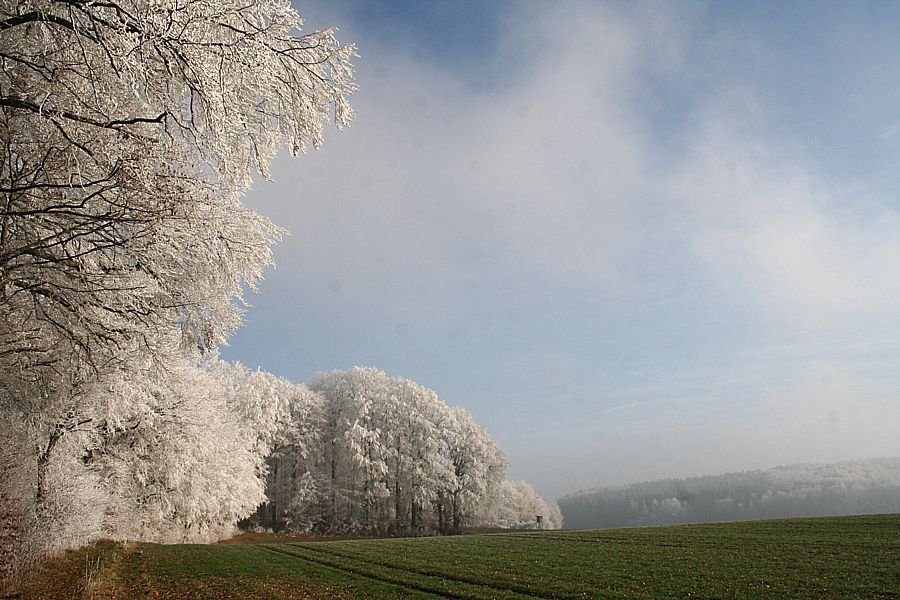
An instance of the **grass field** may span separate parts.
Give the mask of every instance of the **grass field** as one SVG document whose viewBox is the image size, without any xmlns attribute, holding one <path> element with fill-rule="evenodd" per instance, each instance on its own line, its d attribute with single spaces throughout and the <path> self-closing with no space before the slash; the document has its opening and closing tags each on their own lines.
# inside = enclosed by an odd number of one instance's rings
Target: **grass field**
<svg viewBox="0 0 900 600">
<path fill-rule="evenodd" d="M 212 545 L 101 544 L 66 554 L 11 591 L 14 598 L 172 599 L 205 598 L 269 599 L 279 598 L 900 598 L 900 515 L 730 523 L 613 530 L 491 534 L 438 538 Z"/>
</svg>

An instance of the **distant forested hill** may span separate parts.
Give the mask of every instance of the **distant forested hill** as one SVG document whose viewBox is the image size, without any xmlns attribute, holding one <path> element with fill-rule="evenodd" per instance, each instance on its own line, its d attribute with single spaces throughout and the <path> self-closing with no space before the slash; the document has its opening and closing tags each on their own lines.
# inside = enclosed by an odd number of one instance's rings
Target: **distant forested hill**
<svg viewBox="0 0 900 600">
<path fill-rule="evenodd" d="M 669 479 L 580 492 L 565 496 L 558 501 L 567 529 L 584 529 L 713 521 L 855 514 L 900 513 L 900 457 L 849 461 L 830 464 L 800 464 L 747 472 L 682 479 Z"/>
</svg>

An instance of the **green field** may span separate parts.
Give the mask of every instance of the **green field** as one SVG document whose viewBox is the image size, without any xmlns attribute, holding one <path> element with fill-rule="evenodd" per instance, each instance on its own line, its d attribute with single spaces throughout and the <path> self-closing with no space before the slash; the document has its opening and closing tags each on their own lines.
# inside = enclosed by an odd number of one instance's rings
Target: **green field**
<svg viewBox="0 0 900 600">
<path fill-rule="evenodd" d="M 900 598 L 900 515 L 729 523 L 613 530 L 491 534 L 436 538 L 215 545 L 102 544 L 68 554 L 11 591 L 21 598 L 336 598 L 805 598 Z"/>
</svg>

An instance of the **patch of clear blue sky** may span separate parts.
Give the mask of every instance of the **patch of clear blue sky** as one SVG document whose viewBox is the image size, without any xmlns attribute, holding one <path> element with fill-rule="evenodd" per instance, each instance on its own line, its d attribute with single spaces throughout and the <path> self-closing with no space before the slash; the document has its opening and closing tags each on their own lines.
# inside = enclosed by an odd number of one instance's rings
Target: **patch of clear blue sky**
<svg viewBox="0 0 900 600">
<path fill-rule="evenodd" d="M 886 1 L 870 2 L 843 2 L 831 1 L 812 4 L 797 2 L 742 2 L 710 3 L 707 17 L 712 23 L 723 21 L 735 30 L 750 33 L 761 41 L 765 50 L 758 64 L 746 74 L 770 105 L 780 109 L 771 115 L 773 128 L 792 134 L 805 146 L 826 171 L 839 176 L 865 179 L 888 177 L 892 188 L 897 188 L 898 145 L 889 137 L 898 135 L 885 130 L 884 117 L 893 113 L 896 126 L 900 124 L 900 63 L 895 59 L 900 48 L 896 27 L 900 20 L 900 3 Z"/>
<path fill-rule="evenodd" d="M 365 63 L 366 40 L 377 40 L 381 43 L 392 41 L 416 58 L 433 64 L 437 67 L 455 71 L 467 79 L 472 86 L 487 84 L 491 75 L 498 75 L 489 68 L 494 59 L 502 20 L 510 4 L 510 0 L 483 1 L 473 0 L 432 0 L 424 1 L 348 0 L 331 4 L 298 2 L 294 4 L 309 24 L 315 27 L 335 24 L 328 17 L 344 18 L 354 32 L 359 34 L 353 41 L 359 46 Z"/>
<path fill-rule="evenodd" d="M 721 86 L 745 83 L 768 102 L 770 125 L 797 144 L 797 149 L 835 178 L 853 177 L 886 194 L 900 185 L 900 153 L 894 140 L 900 137 L 900 65 L 894 58 L 900 51 L 896 27 L 900 20 L 900 3 L 886 0 L 870 2 L 840 2 L 832 0 L 814 3 L 761 1 L 683 2 L 680 8 L 697 16 L 692 25 L 697 41 L 688 45 L 688 61 L 699 59 L 708 70 L 686 78 L 683 73 L 648 73 L 644 97 L 634 99 L 643 105 L 661 143 L 671 140 L 673 147 L 695 127 L 693 110 L 702 96 Z M 347 0 L 333 3 L 303 2 L 295 4 L 312 28 L 336 24 L 358 35 L 352 39 L 362 48 L 361 68 L 366 68 L 365 47 L 368 39 L 399 46 L 417 59 L 453 73 L 477 90 L 500 85 L 528 63 L 497 48 L 509 10 L 530 4 L 505 0 Z M 884 113 L 896 114 L 894 128 L 884 127 Z M 719 36 L 731 36 L 732 44 L 723 44 Z M 704 36 L 714 31 L 719 33 L 713 41 Z"/>
<path fill-rule="evenodd" d="M 696 4 L 698 18 L 691 24 L 694 41 L 687 45 L 687 61 L 704 65 L 704 71 L 685 78 L 684 72 L 651 74 L 646 81 L 650 94 L 641 100 L 661 142 L 670 141 L 676 148 L 695 128 L 693 109 L 709 94 L 726 86 L 746 86 L 765 102 L 767 125 L 797 152 L 836 182 L 849 179 L 867 182 L 868 190 L 893 197 L 900 180 L 897 167 L 900 161 L 896 140 L 900 130 L 900 65 L 895 59 L 900 48 L 895 30 L 900 19 L 900 2 L 713 2 Z M 885 127 L 885 114 L 894 116 L 893 126 Z"/>
</svg>

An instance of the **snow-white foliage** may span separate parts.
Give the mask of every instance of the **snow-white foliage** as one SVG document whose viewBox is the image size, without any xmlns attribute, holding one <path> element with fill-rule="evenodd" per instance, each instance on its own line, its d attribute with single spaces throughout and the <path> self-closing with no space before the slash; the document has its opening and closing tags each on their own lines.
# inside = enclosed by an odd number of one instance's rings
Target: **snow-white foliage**
<svg viewBox="0 0 900 600">
<path fill-rule="evenodd" d="M 1 435 L 18 452 L 14 466 L 0 475 L 0 519 L 15 528 L 18 562 L 54 546 L 80 543 L 100 533 L 170 539 L 206 539 L 246 514 L 262 496 L 265 449 L 276 443 L 274 429 L 263 427 L 266 402 L 235 403 L 199 361 L 240 323 L 242 289 L 253 288 L 271 259 L 271 246 L 282 231 L 240 203 L 255 171 L 264 173 L 278 146 L 296 152 L 321 143 L 324 125 L 331 119 L 340 127 L 349 121 L 353 47 L 339 45 L 330 29 L 299 36 L 300 19 L 289 3 L 278 0 L 245 0 L 62 2 L 48 0 L 0 0 L 0 397 Z"/>
<path fill-rule="evenodd" d="M 350 46 L 339 46 L 330 29 L 295 38 L 300 21 L 288 4 L 270 0 L 216 0 L 179 3 L 136 1 L 96 3 L 4 0 L 0 5 L 0 103 L 4 158 L 0 171 L 4 199 L 0 245 L 0 287 L 4 309 L 0 317 L 0 347 L 9 371 L 30 379 L 60 364 L 101 368 L 135 343 L 152 348 L 154 329 L 180 323 L 188 344 L 209 348 L 239 324 L 238 304 L 243 284 L 252 287 L 271 258 L 270 246 L 280 230 L 239 202 L 255 170 L 264 171 L 279 144 L 296 151 L 321 142 L 322 128 L 333 105 L 338 125 L 350 118 L 345 96 L 351 91 Z"/>
<path fill-rule="evenodd" d="M 356 368 L 318 375 L 309 386 L 317 397 L 295 402 L 296 407 L 308 407 L 304 414 L 315 433 L 288 443 L 269 459 L 270 473 L 269 504 L 261 508 L 258 518 L 266 526 L 335 531 L 360 531 L 418 534 L 437 531 L 452 532 L 474 523 L 479 509 L 488 502 L 504 474 L 505 457 L 488 435 L 463 409 L 447 407 L 434 392 L 407 379 L 389 377 L 378 369 Z"/>
<path fill-rule="evenodd" d="M 253 424 L 245 419 L 234 397 L 229 395 L 228 381 L 218 378 L 208 366 L 182 364 L 177 371 L 170 368 L 165 377 L 137 382 L 132 374 L 126 374 L 108 390 L 120 407 L 125 399 L 133 408 L 123 425 L 109 427 L 104 433 L 104 440 L 91 453 L 89 461 L 101 470 L 105 484 L 113 498 L 107 510 L 106 535 L 116 538 L 162 541 L 199 541 L 215 539 L 231 532 L 236 521 L 250 513 L 264 498 L 264 451 L 259 448 Z"/>
<path fill-rule="evenodd" d="M 266 490 L 265 505 L 260 506 L 260 514 L 264 516 L 275 510 L 281 518 L 292 504 L 307 505 L 316 486 L 306 465 L 310 451 L 316 445 L 320 435 L 321 411 L 321 398 L 302 384 L 296 384 L 262 371 L 250 372 L 239 364 L 214 361 L 211 370 L 224 390 L 227 405 L 239 418 L 248 446 L 254 448 L 254 455 L 261 460 L 255 465 L 256 475 Z"/>
<path fill-rule="evenodd" d="M 74 458 L 84 434 L 77 432 L 59 439 L 58 449 L 46 463 L 38 465 L 36 461 L 22 461 L 31 449 L 27 439 L 28 432 L 23 424 L 0 418 L 0 578 L 16 575 L 18 570 L 29 565 L 44 552 L 76 545 L 101 533 L 103 512 L 107 497 L 94 470 Z M 39 505 L 34 502 L 38 468 L 43 468 L 45 475 L 41 495 L 43 500 Z"/>
<path fill-rule="evenodd" d="M 473 515 L 478 512 L 480 501 L 491 498 L 495 488 L 504 478 L 506 459 L 495 443 L 489 437 L 486 431 L 477 424 L 469 413 L 460 407 L 455 407 L 448 413 L 442 427 L 447 437 L 448 450 L 453 472 L 450 485 L 445 493 L 450 510 L 449 516 L 454 530 L 459 530 L 466 525 L 466 515 Z"/>
<path fill-rule="evenodd" d="M 488 527 L 510 528 L 515 529 L 561 529 L 563 522 L 562 514 L 556 502 L 543 499 L 535 491 L 530 484 L 524 481 L 516 481 L 504 480 L 498 488 L 496 495 L 492 502 L 485 506 L 480 518 L 481 524 Z"/>
</svg>

